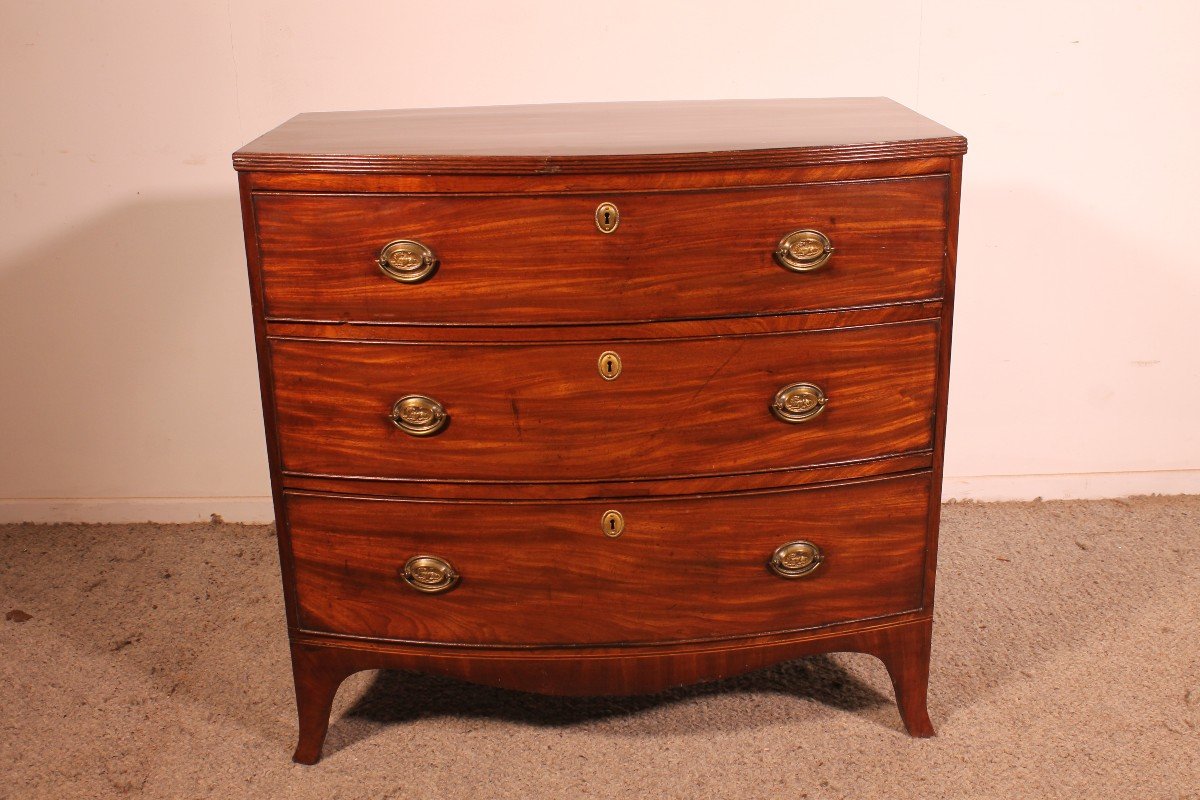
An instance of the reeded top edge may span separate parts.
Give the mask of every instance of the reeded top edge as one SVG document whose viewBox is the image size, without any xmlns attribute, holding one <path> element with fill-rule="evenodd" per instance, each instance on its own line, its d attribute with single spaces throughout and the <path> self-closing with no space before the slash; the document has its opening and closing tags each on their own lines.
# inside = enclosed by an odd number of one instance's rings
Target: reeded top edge
<svg viewBox="0 0 1200 800">
<path fill-rule="evenodd" d="M 967 140 L 958 134 L 887 98 L 837 98 L 814 100 L 733 100 L 566 104 L 300 114 L 233 153 L 236 170 L 286 172 L 530 174 L 663 171 L 794 166 L 963 155 Z"/>
</svg>

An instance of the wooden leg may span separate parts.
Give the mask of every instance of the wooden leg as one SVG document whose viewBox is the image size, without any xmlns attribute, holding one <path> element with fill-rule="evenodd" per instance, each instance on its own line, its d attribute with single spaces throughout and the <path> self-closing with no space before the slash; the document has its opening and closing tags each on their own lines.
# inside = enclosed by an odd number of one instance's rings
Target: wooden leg
<svg viewBox="0 0 1200 800">
<path fill-rule="evenodd" d="M 927 690 L 928 686 L 932 621 L 917 625 L 907 625 L 890 630 L 881 639 L 874 653 L 885 664 L 892 681 L 900 714 L 908 733 L 913 737 L 922 738 L 934 736 L 935 732 L 927 711 Z"/>
<path fill-rule="evenodd" d="M 315 764 L 320 758 L 322 746 L 326 736 L 333 699 L 342 681 L 355 671 L 338 651 L 293 644 L 291 648 L 299 729 L 298 743 L 293 758 L 295 762 L 308 765 Z"/>
</svg>

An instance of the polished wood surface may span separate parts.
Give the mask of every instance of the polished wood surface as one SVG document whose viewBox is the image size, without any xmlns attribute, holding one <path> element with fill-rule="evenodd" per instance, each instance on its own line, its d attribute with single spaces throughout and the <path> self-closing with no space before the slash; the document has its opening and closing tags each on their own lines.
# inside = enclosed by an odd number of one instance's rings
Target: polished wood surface
<svg viewBox="0 0 1200 800">
<path fill-rule="evenodd" d="M 775 167 L 750 167 L 727 164 L 719 167 L 657 172 L 552 172 L 515 176 L 502 174 L 468 174 L 431 172 L 369 173 L 314 171 L 285 172 L 263 171 L 241 173 L 252 193 L 281 191 L 286 192 L 421 194 L 569 194 L 617 191 L 689 191 L 885 179 L 950 174 L 953 158 L 944 156 L 872 161 Z"/>
<path fill-rule="evenodd" d="M 409 343 L 450 343 L 591 342 L 595 343 L 728 336 L 739 336 L 848 328 L 941 318 L 941 300 L 928 300 L 856 308 L 802 312 L 763 316 L 580 325 L 559 325 L 453 326 L 363 322 L 323 323 L 266 320 L 267 336 L 274 338 L 391 341 Z"/>
<path fill-rule="evenodd" d="M 451 644 L 564 646 L 661 643 L 791 631 L 860 619 L 870 619 L 921 609 L 929 476 L 922 473 L 821 488 L 662 499 L 499 504 L 366 499 L 287 493 L 301 626 L 305 630 L 377 638 Z M 398 576 L 408 558 L 426 553 L 447 560 L 462 577 L 459 586 L 442 594 L 425 594 L 408 587 Z M 799 538 L 819 546 L 826 560 L 811 574 L 790 580 L 771 573 L 766 564 L 777 547 Z M 615 539 L 604 535 L 600 518 L 611 507 L 624 515 L 625 531 Z"/>
<path fill-rule="evenodd" d="M 285 609 L 289 630 L 295 629 L 297 623 L 291 550 L 283 493 L 276 426 L 269 348 L 266 332 L 266 323 L 261 304 L 262 288 L 256 231 L 252 223 L 253 215 L 250 186 L 251 176 L 245 172 L 238 175 L 243 225 L 243 235 L 248 267 L 249 290 L 254 331 L 268 464 L 270 474 L 276 533 L 283 583 Z"/>
<path fill-rule="evenodd" d="M 587 344 L 444 345 L 276 339 L 270 341 L 282 469 L 287 473 L 400 479 L 538 482 L 621 480 L 762 471 L 906 453 L 931 447 L 938 323 L 925 322 L 791 334 Z M 450 424 L 437 435 L 413 437 L 398 429 L 388 417 L 395 400 L 412 393 L 432 397 L 446 407 Z M 819 385 L 829 398 L 824 411 L 812 420 L 791 425 L 776 418 L 768 408 L 779 388 L 804 380 Z M 623 371 L 616 380 L 603 380 L 597 365 L 600 354 L 611 349 L 623 359 Z"/>
<path fill-rule="evenodd" d="M 936 559 L 939 532 L 948 407 L 952 335 L 962 176 L 962 158 L 953 159 L 951 167 L 950 194 L 946 209 L 947 223 L 947 243 L 944 272 L 945 288 L 945 301 L 941 309 L 942 331 L 940 342 L 935 418 L 932 498 L 929 508 L 927 548 L 931 556 L 927 559 L 925 583 L 925 604 L 932 609 L 934 603 Z"/>
<path fill-rule="evenodd" d="M 946 177 L 931 176 L 911 179 L 706 191 L 564 195 L 340 195 L 264 193 L 254 195 L 267 318 L 330 321 L 370 321 L 478 325 L 625 322 L 764 314 L 939 299 L 945 243 Z M 433 250 L 441 263 L 435 275 L 418 284 L 399 283 L 385 276 L 376 262 L 381 247 L 394 239 L 416 239 Z M 792 273 L 772 258 L 781 237 L 804 227 L 819 230 L 833 240 L 834 254 L 822 268 L 810 273 Z M 619 226 L 609 236 L 598 233 L 593 213 L 601 202 L 614 201 L 621 212 Z"/>
<path fill-rule="evenodd" d="M 911 736 L 924 738 L 935 734 L 925 707 L 932 620 L 926 615 L 853 626 L 840 626 L 797 634 L 667 646 L 520 650 L 395 644 L 297 633 L 291 646 L 300 729 L 294 760 L 305 765 L 317 762 L 328 727 L 330 709 L 338 686 L 347 676 L 365 669 L 417 670 L 508 689 L 569 696 L 645 694 L 687 684 L 727 678 L 789 660 L 815 654 L 842 651 L 860 652 L 875 656 L 885 664 L 895 688 L 901 720 Z"/>
<path fill-rule="evenodd" d="M 323 493 L 351 493 L 377 496 L 423 499 L 509 501 L 514 500 L 562 500 L 643 497 L 667 497 L 684 494 L 705 494 L 766 489 L 779 489 L 850 480 L 927 469 L 932 466 L 932 449 L 925 449 L 901 455 L 866 458 L 772 471 L 731 475 L 693 476 L 670 479 L 645 479 L 561 482 L 519 483 L 488 479 L 477 481 L 446 481 L 316 476 L 285 472 L 281 478 L 287 488 Z"/>
<path fill-rule="evenodd" d="M 313 113 L 297 116 L 237 151 L 233 163 L 238 169 L 283 171 L 529 173 L 586 171 L 654 171 L 728 166 L 749 167 L 961 155 L 967 149 L 964 137 L 886 98 L 840 98 L 571 104 Z"/>
<path fill-rule="evenodd" d="M 417 669 L 513 689 L 561 694 L 630 694 L 716 679 L 813 653 L 852 649 L 880 657 L 892 677 L 901 718 L 912 736 L 932 736 L 926 703 L 945 431 L 959 199 L 965 139 L 889 101 L 877 99 L 567 106 L 303 115 L 238 152 L 246 249 L 300 729 L 296 761 L 317 761 L 336 687 L 361 668 Z M 385 278 L 373 261 L 381 245 L 395 238 L 421 238 L 438 252 L 442 266 L 425 284 L 399 285 Z M 452 412 L 449 428 L 428 440 L 407 438 L 385 418 L 394 399 L 408 393 L 433 394 Z M 793 275 L 770 258 L 781 235 L 804 226 L 826 231 L 837 249 L 824 271 Z M 452 560 L 463 581 L 447 595 L 418 595 L 395 572 L 418 549 Z M 766 406 L 780 386 L 805 379 L 822 385 L 831 404 L 812 422 L 787 427 Z M 797 538 L 819 542 L 829 558 L 813 575 L 790 581 L 769 573 L 764 562 L 776 546 Z M 611 236 L 596 232 L 591 213 L 602 199 L 618 203 L 623 221 Z M 600 380 L 595 359 L 608 348 L 621 354 L 625 373 L 612 383 Z M 600 514 L 612 507 L 625 514 L 627 531 L 614 540 L 600 533 Z"/>
</svg>

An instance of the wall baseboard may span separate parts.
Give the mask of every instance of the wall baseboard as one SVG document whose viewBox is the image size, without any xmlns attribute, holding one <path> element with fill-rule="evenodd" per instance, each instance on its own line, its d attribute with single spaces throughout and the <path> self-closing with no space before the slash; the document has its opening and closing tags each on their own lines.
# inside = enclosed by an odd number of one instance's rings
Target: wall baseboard
<svg viewBox="0 0 1200 800">
<path fill-rule="evenodd" d="M 271 497 L 259 497 L 151 498 L 98 498 L 0 499 L 0 524 L 22 522 L 45 523 L 133 523 L 137 522 L 182 523 L 211 522 L 214 513 L 227 523 L 269 523 L 275 520 Z"/>
<path fill-rule="evenodd" d="M 945 476 L 943 483 L 943 500 L 974 501 L 1014 501 L 1040 499 L 1102 499 L 1157 494 L 1165 495 L 1200 494 L 1200 470 L 1022 475 L 966 476 Z"/>
<path fill-rule="evenodd" d="M 0 499 L 0 523 L 120 523 L 143 522 L 176 523 L 210 522 L 213 514 L 230 523 L 271 523 L 274 517 L 270 496 L 257 497 L 137 498 L 56 498 Z M 1101 499 L 1153 494 L 1200 494 L 1200 470 L 1026 475 L 946 476 L 943 489 L 943 500 L 992 502 L 1043 499 Z"/>
</svg>

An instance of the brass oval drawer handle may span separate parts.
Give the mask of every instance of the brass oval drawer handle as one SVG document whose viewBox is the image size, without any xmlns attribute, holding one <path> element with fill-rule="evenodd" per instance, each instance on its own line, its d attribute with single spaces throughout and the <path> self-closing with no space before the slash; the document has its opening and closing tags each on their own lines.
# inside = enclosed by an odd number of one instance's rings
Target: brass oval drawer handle
<svg viewBox="0 0 1200 800">
<path fill-rule="evenodd" d="M 800 229 L 785 235 L 778 244 L 774 255 L 777 262 L 785 268 L 797 272 L 810 272 L 818 269 L 828 261 L 834 249 L 829 238 L 819 231 L 811 229 Z"/>
<path fill-rule="evenodd" d="M 422 243 L 412 240 L 399 239 L 386 244 L 381 250 L 378 257 L 378 264 L 385 275 L 396 281 L 404 283 L 414 283 L 423 280 L 433 272 L 438 263 L 433 251 Z"/>
<path fill-rule="evenodd" d="M 407 561 L 401 573 L 404 581 L 412 588 L 425 593 L 439 593 L 451 590 L 459 583 L 460 575 L 447 560 L 429 555 L 417 555 Z"/>
<path fill-rule="evenodd" d="M 412 436 L 428 436 L 436 433 L 447 425 L 449 417 L 443 405 L 431 398 L 423 395 L 408 395 L 397 400 L 393 405 L 389 418 L 397 428 Z"/>
<path fill-rule="evenodd" d="M 777 392 L 771 404 L 771 411 L 779 420 L 789 423 L 799 423 L 808 421 L 819 415 L 827 405 L 828 398 L 820 387 L 812 383 L 800 382 L 786 386 Z"/>
<path fill-rule="evenodd" d="M 781 577 L 788 578 L 797 578 L 810 574 L 817 569 L 824 559 L 823 554 L 818 546 L 808 541 L 799 540 L 783 544 L 775 550 L 768 563 L 771 570 Z"/>
</svg>

